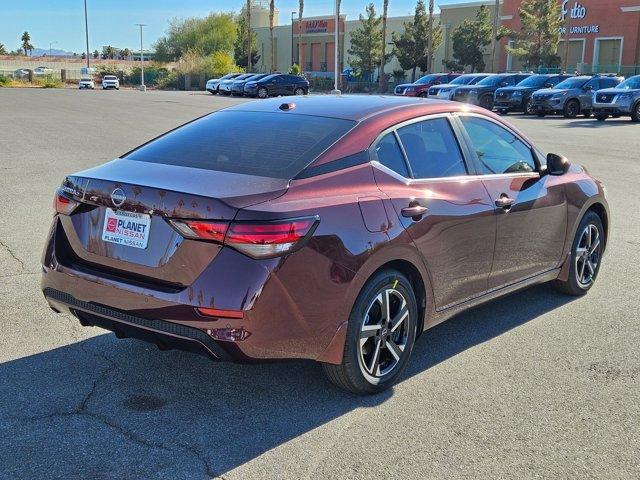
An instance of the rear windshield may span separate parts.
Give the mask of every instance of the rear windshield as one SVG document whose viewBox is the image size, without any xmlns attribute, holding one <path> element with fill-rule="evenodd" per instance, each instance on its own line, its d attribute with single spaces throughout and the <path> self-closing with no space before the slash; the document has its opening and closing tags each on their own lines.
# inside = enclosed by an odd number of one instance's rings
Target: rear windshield
<svg viewBox="0 0 640 480">
<path fill-rule="evenodd" d="M 557 84 L 554 88 L 557 89 L 569 89 L 580 88 L 586 83 L 590 80 L 590 78 L 578 77 L 570 78 L 563 81 Z"/>
<path fill-rule="evenodd" d="M 356 122 L 349 120 L 285 113 L 230 111 L 219 111 L 192 122 L 160 137 L 127 154 L 123 158 L 140 161 L 277 178 L 289 179 L 296 176 L 318 156 L 353 127 Z"/>
</svg>

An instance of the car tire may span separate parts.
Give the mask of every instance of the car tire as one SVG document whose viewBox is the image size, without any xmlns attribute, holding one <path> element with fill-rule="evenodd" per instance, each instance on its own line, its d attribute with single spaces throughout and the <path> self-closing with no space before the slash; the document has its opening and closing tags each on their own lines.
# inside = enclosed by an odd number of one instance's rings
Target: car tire
<svg viewBox="0 0 640 480">
<path fill-rule="evenodd" d="M 526 100 L 523 107 L 523 111 L 525 115 L 531 115 L 534 113 L 532 109 L 532 102 L 530 98 Z"/>
<path fill-rule="evenodd" d="M 493 109 L 493 104 L 494 104 L 492 95 L 485 95 L 481 97 L 479 102 L 479 106 L 486 109 L 490 111 Z"/>
<path fill-rule="evenodd" d="M 305 95 L 305 90 L 303 88 L 299 87 L 294 90 L 294 95 L 300 96 L 301 95 Z"/>
<path fill-rule="evenodd" d="M 590 118 L 592 114 L 593 113 L 589 110 L 585 111 L 583 113 L 584 118 Z"/>
<path fill-rule="evenodd" d="M 597 121 L 605 121 L 608 117 L 608 115 L 606 114 L 595 114 L 594 117 L 595 117 Z"/>
<path fill-rule="evenodd" d="M 421 93 L 417 95 L 420 98 L 428 98 L 428 92 L 421 92 Z"/>
<path fill-rule="evenodd" d="M 546 113 L 542 111 L 540 111 L 535 114 L 540 118 L 545 117 Z"/>
<path fill-rule="evenodd" d="M 269 96 L 268 91 L 265 87 L 261 87 L 257 90 L 257 94 L 258 98 L 262 98 L 263 99 L 268 97 Z"/>
<path fill-rule="evenodd" d="M 388 269 L 381 271 L 368 280 L 355 301 L 349 319 L 342 363 L 338 365 L 323 363 L 323 370 L 328 379 L 338 387 L 356 394 L 364 395 L 380 392 L 392 386 L 398 379 L 406 366 L 415 342 L 418 310 L 415 295 L 411 284 L 403 274 L 395 270 Z M 388 305 L 390 314 L 386 315 L 384 305 Z M 392 324 L 388 317 L 396 320 L 396 325 Z"/>
<path fill-rule="evenodd" d="M 581 220 L 574 238 L 569 259 L 570 265 L 570 270 L 567 281 L 556 280 L 552 282 L 554 288 L 560 292 L 568 295 L 579 296 L 586 294 L 596 280 L 600 267 L 605 238 L 603 225 L 600 217 L 594 211 L 588 211 Z"/>
<path fill-rule="evenodd" d="M 508 115 L 509 110 L 507 109 L 500 109 L 499 112 L 502 115 Z"/>
<path fill-rule="evenodd" d="M 566 102 L 566 103 L 563 109 L 563 114 L 565 118 L 576 118 L 580 111 L 580 103 L 576 100 L 570 100 Z"/>
<path fill-rule="evenodd" d="M 631 116 L 631 120 L 634 122 L 640 122 L 640 101 L 635 104 L 635 105 L 632 111 Z"/>
</svg>

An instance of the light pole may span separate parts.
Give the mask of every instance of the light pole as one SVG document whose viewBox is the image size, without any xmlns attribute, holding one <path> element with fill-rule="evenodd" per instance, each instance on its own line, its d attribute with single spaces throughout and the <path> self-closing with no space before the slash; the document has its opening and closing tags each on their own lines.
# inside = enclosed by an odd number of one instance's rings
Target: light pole
<svg viewBox="0 0 640 480">
<path fill-rule="evenodd" d="M 139 23 L 138 24 L 134 24 L 140 27 L 140 50 L 141 72 L 141 78 L 140 91 L 146 91 L 146 87 L 144 83 L 144 66 L 143 43 L 143 27 L 148 25 Z"/>
<path fill-rule="evenodd" d="M 339 89 L 339 44 L 340 14 L 340 0 L 335 0 L 335 14 L 334 37 L 334 90 L 331 92 L 338 95 L 341 93 Z"/>
<path fill-rule="evenodd" d="M 49 58 L 53 57 L 52 56 L 52 45 L 58 43 L 54 41 L 55 42 L 49 42 Z"/>
<path fill-rule="evenodd" d="M 294 20 L 294 16 L 298 13 L 292 10 L 291 15 L 291 24 L 292 22 L 291 29 L 291 65 L 293 66 L 295 62 L 294 53 L 294 26 L 293 24 Z"/>
<path fill-rule="evenodd" d="M 88 31 L 87 10 L 87 0 L 84 0 L 84 4 L 85 26 L 86 48 L 86 56 L 87 74 L 89 74 L 90 62 L 89 46 Z"/>
</svg>

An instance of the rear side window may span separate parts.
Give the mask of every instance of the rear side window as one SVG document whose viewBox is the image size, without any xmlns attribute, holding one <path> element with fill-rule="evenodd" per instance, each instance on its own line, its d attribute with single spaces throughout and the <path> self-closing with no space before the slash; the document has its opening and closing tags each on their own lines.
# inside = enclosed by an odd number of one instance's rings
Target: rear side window
<svg viewBox="0 0 640 480">
<path fill-rule="evenodd" d="M 393 133 L 388 133 L 378 143 L 375 149 L 377 158 L 380 163 L 399 174 L 407 178 L 410 177 L 404 157 L 402 152 Z"/>
<path fill-rule="evenodd" d="M 325 150 L 346 133 L 355 125 L 354 121 L 341 119 L 284 113 L 232 111 L 219 111 L 190 123 L 164 135 L 127 154 L 122 158 L 131 160 L 269 177 L 290 179 L 300 172 Z"/>
<path fill-rule="evenodd" d="M 600 88 L 612 88 L 616 86 L 619 83 L 617 79 L 611 78 L 604 78 L 600 79 Z"/>
<path fill-rule="evenodd" d="M 467 173 L 463 158 L 458 144 L 447 118 L 436 118 L 411 124 L 397 130 L 406 153 L 414 178 L 437 178 L 463 175 Z"/>
</svg>

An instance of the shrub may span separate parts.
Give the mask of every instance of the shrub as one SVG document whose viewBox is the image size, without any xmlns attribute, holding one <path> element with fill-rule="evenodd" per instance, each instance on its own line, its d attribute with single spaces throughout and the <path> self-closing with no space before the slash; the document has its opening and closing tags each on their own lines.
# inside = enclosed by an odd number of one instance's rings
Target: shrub
<svg viewBox="0 0 640 480">
<path fill-rule="evenodd" d="M 101 77 L 102 77 L 106 75 L 117 75 L 119 71 L 118 66 L 114 64 L 110 64 L 109 63 L 105 64 L 100 64 L 96 66 L 97 71 Z"/>
<path fill-rule="evenodd" d="M 0 75 L 0 87 L 7 87 L 11 86 L 12 82 L 11 78 L 4 76 L 5 75 Z"/>
<path fill-rule="evenodd" d="M 52 75 L 48 74 L 49 75 L 45 75 L 41 78 L 34 79 L 34 84 L 43 88 L 63 88 L 63 82 L 57 78 Z"/>
<path fill-rule="evenodd" d="M 334 82 L 332 78 L 322 77 L 311 77 L 309 80 L 310 86 L 310 90 L 316 92 L 327 92 L 333 90 Z"/>
<path fill-rule="evenodd" d="M 294 63 L 290 68 L 289 67 L 288 73 L 294 75 L 300 75 L 301 73 L 301 69 L 299 65 Z"/>
</svg>

